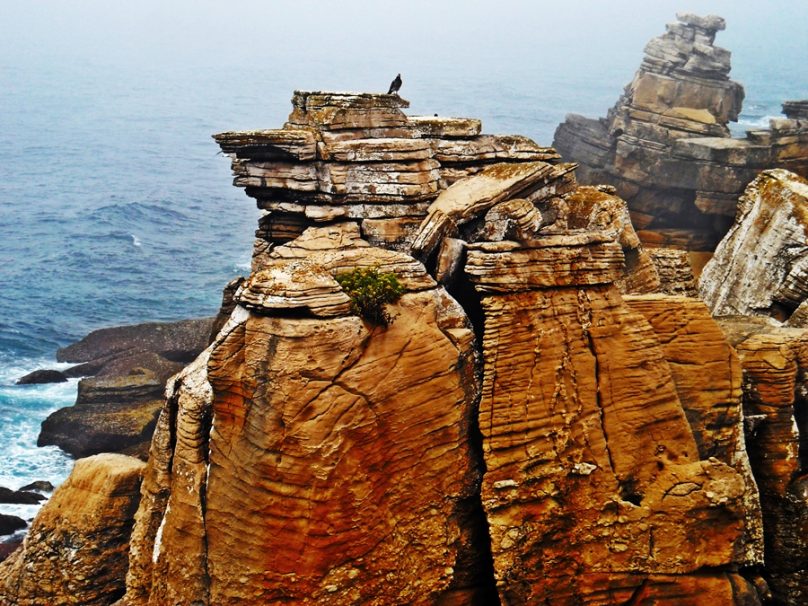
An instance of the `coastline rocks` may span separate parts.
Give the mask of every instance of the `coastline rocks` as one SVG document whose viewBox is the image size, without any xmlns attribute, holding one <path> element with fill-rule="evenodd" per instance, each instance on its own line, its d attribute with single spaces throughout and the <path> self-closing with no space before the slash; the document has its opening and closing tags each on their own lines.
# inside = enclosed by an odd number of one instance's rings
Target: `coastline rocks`
<svg viewBox="0 0 808 606">
<path fill-rule="evenodd" d="M 68 380 L 67 376 L 62 372 L 56 370 L 40 369 L 27 374 L 16 381 L 17 385 L 41 384 L 67 382 Z"/>
<path fill-rule="evenodd" d="M 22 489 L 14 491 L 5 487 L 0 487 L 0 503 L 17 504 L 37 504 L 41 501 L 46 499 L 46 497 L 35 492 L 30 492 Z"/>
<path fill-rule="evenodd" d="M 256 604 L 283 602 L 303 604 L 391 604 L 484 603 L 491 576 L 486 570 L 482 514 L 475 493 L 480 471 L 471 436 L 477 394 L 476 365 L 472 331 L 461 308 L 410 257 L 363 243 L 355 223 L 307 230 L 296 242 L 275 248 L 267 266 L 250 277 L 236 297 L 240 302 L 214 344 L 174 380 L 154 439 L 131 551 L 127 593 L 122 603 L 131 606 L 153 603 Z M 337 290 L 326 288 L 336 273 L 357 265 L 395 272 L 406 293 L 388 308 L 394 321 L 387 328 L 375 327 L 328 301 Z M 330 292 L 321 305 L 309 294 Z M 299 280 L 294 290 L 285 276 Z"/>
<path fill-rule="evenodd" d="M 57 606 L 71 604 L 94 606 L 108 605 L 122 595 L 127 562 L 126 557 L 133 516 L 139 500 L 139 489 L 144 463 L 133 458 L 115 454 L 104 454 L 77 461 L 70 476 L 38 513 L 22 545 L 0 565 L 0 604 L 20 606 Z"/>
<path fill-rule="evenodd" d="M 213 325 L 213 317 L 165 323 L 150 323 L 102 329 L 94 331 L 81 340 L 58 351 L 56 360 L 80 364 L 66 372 L 69 376 L 95 375 L 79 381 L 76 405 L 53 412 L 42 424 L 38 445 L 56 445 L 77 458 L 103 452 L 122 452 L 143 458 L 147 456 L 149 444 L 164 397 L 165 382 L 207 346 Z"/>
<path fill-rule="evenodd" d="M 741 85 L 729 79 L 730 52 L 713 45 L 716 32 L 724 28 L 723 18 L 678 14 L 676 23 L 667 24 L 666 33 L 648 42 L 642 63 L 632 82 L 605 118 L 595 120 L 572 114 L 557 128 L 553 144 L 565 158 L 580 163 L 579 178 L 584 183 L 610 183 L 628 203 L 641 240 L 648 243 L 671 244 L 691 250 L 712 250 L 729 227 L 740 191 L 762 170 L 779 166 L 808 176 L 808 121 L 802 116 L 804 102 L 786 102 L 783 109 L 789 117 L 771 120 L 769 129 L 748 131 L 746 138 L 731 138 L 727 123 L 738 119 L 744 94 Z"/>
<path fill-rule="evenodd" d="M 762 172 L 746 189 L 738 204 L 738 212 L 734 224 L 717 248 L 712 259 L 705 267 L 700 280 L 700 294 L 714 315 L 765 315 L 781 320 L 787 319 L 808 296 L 808 181 L 786 170 L 776 169 Z"/>
<path fill-rule="evenodd" d="M 489 526 L 497 585 L 503 604 L 573 604 L 592 600 L 605 604 L 624 604 L 634 595 L 656 595 L 660 600 L 688 594 L 697 577 L 701 598 L 720 599 L 739 604 L 755 590 L 733 570 L 759 561 L 759 511 L 748 507 L 749 479 L 715 456 L 702 457 L 678 393 L 676 380 L 652 325 L 623 302 L 613 282 L 620 276 L 620 266 L 603 273 L 594 252 L 605 245 L 590 238 L 577 245 L 591 251 L 592 266 L 568 261 L 568 244 L 558 236 L 511 248 L 510 255 L 528 255 L 542 244 L 545 260 L 534 269 L 522 262 L 503 263 L 501 245 L 470 244 L 466 271 L 481 294 L 486 320 L 482 347 L 485 365 L 479 418 L 486 469 L 482 484 L 482 498 Z M 728 407 L 734 410 L 727 427 L 738 437 L 740 372 L 732 372 L 730 351 L 724 343 L 723 361 L 716 351 L 715 362 L 730 382 L 724 395 L 704 395 L 706 409 Z M 619 245 L 612 240 L 615 254 L 622 256 Z M 733 456 L 745 456 L 732 445 Z M 580 271 L 564 271 L 569 264 Z"/>
<path fill-rule="evenodd" d="M 759 487 L 762 506 L 765 543 L 765 565 L 763 573 L 777 603 L 788 604 L 803 604 L 808 602 L 808 454 L 808 332 L 801 329 L 779 327 L 766 318 L 753 318 L 736 316 L 718 319 L 729 340 L 738 352 L 748 386 L 745 390 L 745 413 L 749 421 L 747 440 L 749 457 Z"/>
<path fill-rule="evenodd" d="M 0 535 L 9 535 L 19 530 L 25 529 L 27 527 L 27 523 L 23 519 L 16 516 L 4 514 L 0 513 Z"/>
</svg>

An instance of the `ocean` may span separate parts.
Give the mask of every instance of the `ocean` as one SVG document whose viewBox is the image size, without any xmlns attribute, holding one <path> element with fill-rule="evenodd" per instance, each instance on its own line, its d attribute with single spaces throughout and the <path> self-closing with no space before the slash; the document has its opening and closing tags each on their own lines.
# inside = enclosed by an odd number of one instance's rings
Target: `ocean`
<svg viewBox="0 0 808 606">
<path fill-rule="evenodd" d="M 570 2 L 561 7 L 549 2 L 487 2 L 340 3 L 339 7 L 310 2 L 240 3 L 142 2 L 113 7 L 99 1 L 16 3 L 0 0 L 4 12 L 0 30 L 0 461 L 0 486 L 15 488 L 34 480 L 63 481 L 73 461 L 54 447 L 36 448 L 39 424 L 50 412 L 74 402 L 77 382 L 42 386 L 15 386 L 16 379 L 35 368 L 55 368 L 55 350 L 102 326 L 214 315 L 226 281 L 247 271 L 258 212 L 250 199 L 233 186 L 228 162 L 209 135 L 226 130 L 281 127 L 289 111 L 293 89 L 385 91 L 397 71 L 403 75 L 401 95 L 412 103 L 409 113 L 481 117 L 485 132 L 524 134 L 547 146 L 567 111 L 600 117 L 612 106 L 640 63 L 643 47 L 682 7 L 676 2 Z M 723 14 L 729 25 L 716 41 L 733 52 L 733 78 L 746 85 L 745 110 L 734 132 L 766 125 L 787 98 L 808 98 L 808 4 L 799 0 L 767 3 L 689 2 L 694 12 Z M 30 517 L 36 508 L 0 505 L 0 512 Z"/>
</svg>

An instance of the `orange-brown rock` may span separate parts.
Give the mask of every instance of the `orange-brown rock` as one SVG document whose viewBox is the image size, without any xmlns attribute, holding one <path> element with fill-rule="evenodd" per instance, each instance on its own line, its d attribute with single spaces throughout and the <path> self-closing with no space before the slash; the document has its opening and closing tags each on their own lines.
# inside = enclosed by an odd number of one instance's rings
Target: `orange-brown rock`
<svg viewBox="0 0 808 606">
<path fill-rule="evenodd" d="M 749 582 L 724 573 L 750 561 L 747 537 L 751 529 L 745 499 L 748 488 L 742 474 L 716 458 L 702 459 L 682 405 L 666 355 L 649 321 L 624 304 L 610 274 L 596 278 L 584 270 L 555 286 L 520 278 L 508 292 L 501 264 L 475 261 L 469 276 L 481 292 L 485 316 L 483 384 L 479 418 L 486 469 L 482 485 L 482 500 L 487 515 L 497 586 L 503 604 L 628 604 L 633 596 L 695 602 L 696 595 L 731 598 L 723 603 L 744 603 L 743 596 L 755 594 Z M 557 251 L 560 267 L 566 266 L 567 252 L 559 245 L 545 249 L 545 256 Z M 479 244 L 469 250 L 479 256 L 502 254 Z"/>
<path fill-rule="evenodd" d="M 748 450 L 750 462 L 759 487 L 763 513 L 765 545 L 765 576 L 777 602 L 783 604 L 803 604 L 808 602 L 808 417 L 808 332 L 802 329 L 780 327 L 765 318 L 719 318 L 721 325 L 740 356 L 747 384 L 745 391 L 745 412 L 749 420 Z"/>
<path fill-rule="evenodd" d="M 660 280 L 653 262 L 643 247 L 634 229 L 626 202 L 614 194 L 614 188 L 580 186 L 564 197 L 568 207 L 567 224 L 568 228 L 580 228 L 607 232 L 620 244 L 625 260 L 623 274 L 616 282 L 622 293 L 648 293 L 657 291 L 660 285 Z"/>
<path fill-rule="evenodd" d="M 473 336 L 463 310 L 408 256 L 369 247 L 358 238 L 358 227 L 351 225 L 309 230 L 292 244 L 274 249 L 268 268 L 254 274 L 242 288 L 239 300 L 258 290 L 294 301 L 303 289 L 292 290 L 266 273 L 306 265 L 312 279 L 324 283 L 351 265 L 377 266 L 396 273 L 406 292 L 389 310 L 394 320 L 385 330 L 348 314 L 321 313 L 316 304 L 294 313 L 294 306 L 254 304 L 251 312 L 239 305 L 211 348 L 176 379 L 156 433 L 134 534 L 126 605 L 164 604 L 466 604 L 485 596 L 485 537 L 474 535 L 484 527 L 475 491 L 480 476 L 471 437 L 477 390 Z"/>
<path fill-rule="evenodd" d="M 77 461 L 70 476 L 57 490 L 36 516 L 22 546 L 0 565 L 0 603 L 4 606 L 61 606 L 65 605 L 98 606 L 110 604 L 123 594 L 130 534 L 139 500 L 139 490 L 145 463 L 135 458 L 117 454 L 100 454 Z"/>
</svg>

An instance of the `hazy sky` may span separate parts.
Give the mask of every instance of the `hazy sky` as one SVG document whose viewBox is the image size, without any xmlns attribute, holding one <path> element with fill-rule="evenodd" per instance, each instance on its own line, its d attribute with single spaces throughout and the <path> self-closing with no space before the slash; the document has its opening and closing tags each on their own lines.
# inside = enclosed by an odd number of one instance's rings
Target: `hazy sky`
<svg viewBox="0 0 808 606">
<path fill-rule="evenodd" d="M 430 57 L 458 65 L 465 57 L 491 54 L 502 59 L 512 53 L 533 54 L 537 60 L 560 60 L 559 54 L 575 47 L 583 57 L 607 56 L 611 52 L 642 44 L 653 34 L 659 33 L 678 11 L 721 14 L 730 24 L 723 41 L 753 36 L 783 48 L 808 49 L 808 1 L 804 0 L 607 0 L 441 0 L 335 0 L 0 0 L 0 52 L 19 61 L 95 59 L 112 61 L 145 60 L 170 62 L 194 59 L 219 62 L 260 61 L 301 57 L 329 61 L 352 61 L 375 54 L 417 61 Z M 803 26 L 801 41 L 789 36 L 777 36 L 777 31 L 793 31 L 795 23 Z"/>
<path fill-rule="evenodd" d="M 245 94 L 266 90 L 267 103 L 287 110 L 291 89 L 383 90 L 397 71 L 405 77 L 402 95 L 431 108 L 436 101 L 429 94 L 439 82 L 456 87 L 484 76 L 486 86 L 495 81 L 519 91 L 566 87 L 571 80 L 584 83 L 595 74 L 613 84 L 593 106 L 604 112 L 638 68 L 644 45 L 681 11 L 721 15 L 727 19 L 727 30 L 719 34 L 717 44 L 733 51 L 733 77 L 742 81 L 753 99 L 757 78 L 773 77 L 790 85 L 785 94 L 808 98 L 808 0 L 551 0 L 339 0 L 0 0 L 0 87 L 5 67 L 55 70 L 85 64 L 120 66 L 121 78 L 134 66 L 168 74 L 173 69 L 231 68 L 236 78 L 285 74 L 289 77 L 270 86 L 244 88 Z M 570 111 L 592 111 L 585 105 L 569 104 Z"/>
</svg>

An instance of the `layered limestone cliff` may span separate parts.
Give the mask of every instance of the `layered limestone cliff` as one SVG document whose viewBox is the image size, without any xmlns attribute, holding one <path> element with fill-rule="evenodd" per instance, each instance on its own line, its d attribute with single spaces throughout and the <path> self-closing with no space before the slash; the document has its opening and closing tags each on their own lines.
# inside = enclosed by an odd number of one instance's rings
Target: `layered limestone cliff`
<svg viewBox="0 0 808 606">
<path fill-rule="evenodd" d="M 738 119 L 744 94 L 741 85 L 729 79 L 730 52 L 714 45 L 715 34 L 726 27 L 721 17 L 680 14 L 676 23 L 668 24 L 666 33 L 650 41 L 637 74 L 605 118 L 592 119 L 570 114 L 555 133 L 554 145 L 566 159 L 580 163 L 579 179 L 586 183 L 608 183 L 616 186 L 618 194 L 627 200 L 641 239 L 648 244 L 699 250 L 713 250 L 732 222 L 739 193 L 761 170 L 780 167 L 808 176 L 808 124 L 804 101 L 786 102 L 782 108 L 787 117 L 770 120 L 770 129 L 749 131 L 745 138 L 731 138 L 727 123 Z"/>
<path fill-rule="evenodd" d="M 749 431 L 748 448 L 750 461 L 760 490 L 765 538 L 765 576 L 777 604 L 795 605 L 808 603 L 808 331 L 780 326 L 766 319 L 735 316 L 719 320 L 731 343 L 738 351 L 748 386 L 745 391 L 744 406 Z"/>
</svg>

